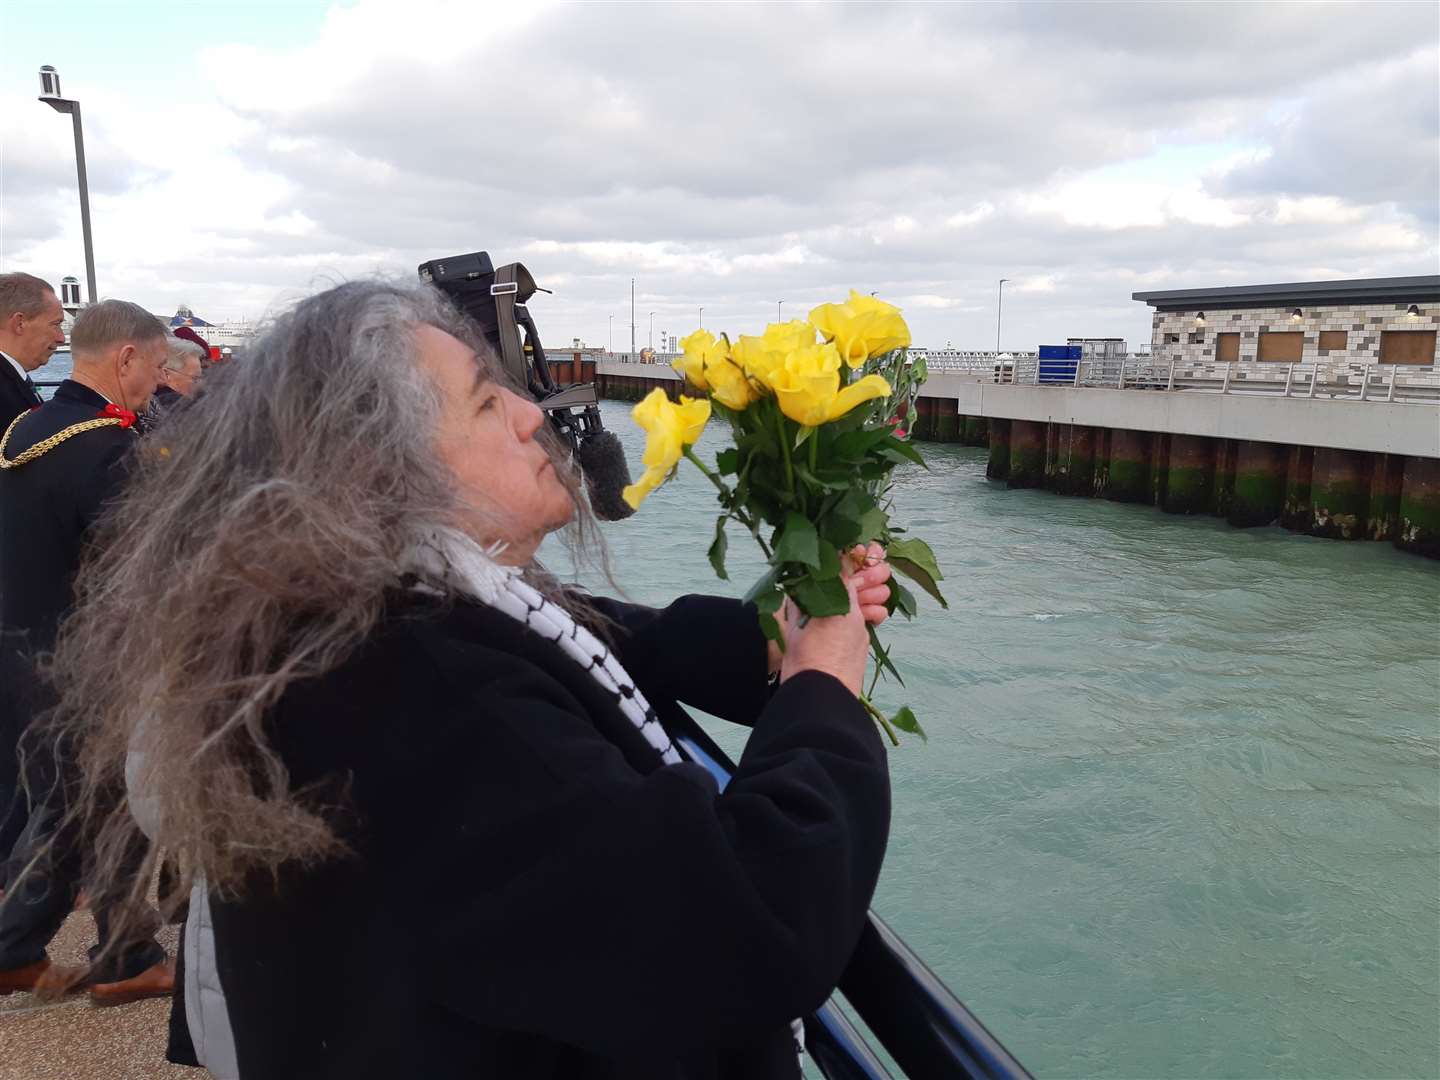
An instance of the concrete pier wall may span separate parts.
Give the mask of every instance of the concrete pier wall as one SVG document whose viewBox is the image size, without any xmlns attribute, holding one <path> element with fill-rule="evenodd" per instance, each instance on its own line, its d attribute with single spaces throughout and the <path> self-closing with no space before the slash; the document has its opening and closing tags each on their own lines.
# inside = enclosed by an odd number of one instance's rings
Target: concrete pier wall
<svg viewBox="0 0 1440 1080">
<path fill-rule="evenodd" d="M 988 447 L 987 478 L 1018 488 L 1045 488 L 1058 493 L 1153 505 L 1170 513 L 1219 515 L 1237 527 L 1280 525 L 1297 533 L 1343 540 L 1376 539 L 1417 554 L 1440 559 L 1440 427 L 1434 407 L 1376 402 L 1342 402 L 1233 395 L 1175 394 L 983 384 L 942 375 L 932 378 L 916 405 L 910 429 L 913 439 Z M 675 397 L 682 387 L 677 374 L 665 366 L 601 362 L 594 377 L 601 397 L 636 402 L 657 385 Z"/>
<path fill-rule="evenodd" d="M 1226 516 L 1230 524 L 1239 527 L 1265 526 L 1278 522 L 1284 506 L 1287 469 L 1289 456 L 1286 446 L 1243 439 L 1237 443 L 1230 505 Z"/>
</svg>

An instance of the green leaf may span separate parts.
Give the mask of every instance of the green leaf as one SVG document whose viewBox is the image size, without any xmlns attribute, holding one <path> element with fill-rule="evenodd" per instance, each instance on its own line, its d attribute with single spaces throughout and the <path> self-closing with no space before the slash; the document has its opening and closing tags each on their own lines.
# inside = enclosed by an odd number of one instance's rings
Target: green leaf
<svg viewBox="0 0 1440 1080">
<path fill-rule="evenodd" d="M 890 596 L 887 600 L 886 609 L 893 614 L 897 609 L 908 619 L 913 619 L 917 611 L 917 603 L 913 594 L 896 579 L 892 577 L 888 583 L 890 590 Z"/>
<path fill-rule="evenodd" d="M 801 515 L 792 511 L 786 514 L 784 525 L 774 550 L 775 561 L 799 563 L 816 568 L 820 566 L 818 547 L 818 537 L 814 525 Z"/>
<path fill-rule="evenodd" d="M 841 569 L 841 562 L 838 550 L 828 542 L 821 540 L 818 545 L 819 555 L 819 565 L 813 572 L 812 576 L 818 580 L 823 580 L 838 577 Z"/>
<path fill-rule="evenodd" d="M 909 577 L 940 603 L 942 607 L 949 608 L 936 583 L 943 578 L 933 552 L 923 540 L 913 538 L 899 541 L 892 541 L 887 551 L 887 558 L 893 569 Z"/>
<path fill-rule="evenodd" d="M 779 609 L 784 597 L 777 587 L 779 572 L 777 568 L 770 568 L 747 591 L 744 597 L 744 602 L 755 604 L 761 611 L 773 613 Z"/>
<path fill-rule="evenodd" d="M 803 612 L 813 618 L 842 615 L 849 611 L 850 604 L 849 591 L 839 577 L 818 581 L 807 575 L 791 585 L 791 594 Z"/>
<path fill-rule="evenodd" d="M 891 556 L 888 560 L 893 569 L 910 578 L 925 591 L 940 603 L 943 608 L 948 608 L 948 604 L 945 600 L 932 576 L 922 567 L 905 558 L 898 558 Z"/>
<path fill-rule="evenodd" d="M 782 653 L 785 651 L 785 642 L 784 635 L 774 615 L 768 612 L 761 611 L 758 616 L 759 623 L 765 638 L 776 643 Z"/>
<path fill-rule="evenodd" d="M 811 486 L 830 491 L 845 491 L 850 489 L 852 483 L 848 472 L 836 476 L 837 470 L 819 470 L 812 473 L 805 464 L 797 462 L 794 466 L 796 476 Z"/>
<path fill-rule="evenodd" d="M 863 544 L 878 539 L 884 534 L 888 521 L 888 514 L 877 506 L 865 511 L 860 520 L 860 539 Z"/>
<path fill-rule="evenodd" d="M 886 451 L 899 455 L 901 459 L 908 460 L 928 468 L 922 456 L 916 448 L 908 442 L 891 437 L 884 442 L 881 453 L 885 456 L 892 457 Z"/>
<path fill-rule="evenodd" d="M 728 519 L 727 515 L 722 515 L 717 518 L 714 539 L 709 549 L 708 557 L 714 571 L 721 580 L 728 580 L 728 576 L 725 566 L 725 558 L 728 544 L 725 532 L 725 525 Z"/>
<path fill-rule="evenodd" d="M 928 742 L 926 734 L 909 706 L 904 706 L 889 719 L 891 724 L 895 727 L 910 734 L 918 735 L 922 740 Z"/>
<path fill-rule="evenodd" d="M 918 538 L 891 542 L 887 555 L 906 559 L 920 566 L 936 581 L 944 580 L 934 553 L 926 542 Z"/>
<path fill-rule="evenodd" d="M 859 461 L 873 447 L 885 441 L 889 437 L 890 429 L 887 425 L 879 428 L 864 429 L 848 432 L 836 438 L 830 452 L 832 459 L 844 461 Z"/>
<path fill-rule="evenodd" d="M 817 429 L 813 426 L 801 425 L 797 431 L 793 446 L 794 449 L 798 449 L 814 432 Z"/>
<path fill-rule="evenodd" d="M 861 522 L 856 518 L 851 517 L 837 510 L 826 516 L 822 523 L 822 532 L 824 539 L 842 551 L 847 551 L 860 541 L 862 533 Z"/>
<path fill-rule="evenodd" d="M 716 454 L 716 467 L 720 475 L 731 475 L 738 472 L 739 467 L 740 451 L 734 447 L 730 447 Z"/>
<path fill-rule="evenodd" d="M 905 685 L 904 680 L 891 661 L 888 648 L 881 643 L 878 633 L 873 625 L 867 625 L 867 632 L 871 645 L 871 654 L 876 663 L 878 674 L 887 674 L 895 679 L 901 686 Z"/>
</svg>

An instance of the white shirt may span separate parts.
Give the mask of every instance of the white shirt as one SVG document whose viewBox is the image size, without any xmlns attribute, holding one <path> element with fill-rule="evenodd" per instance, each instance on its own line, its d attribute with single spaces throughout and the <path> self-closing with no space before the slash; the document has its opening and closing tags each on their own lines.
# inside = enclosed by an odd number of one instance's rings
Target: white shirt
<svg viewBox="0 0 1440 1080">
<path fill-rule="evenodd" d="M 6 353 L 0 350 L 0 357 L 9 362 L 13 366 L 23 382 L 30 377 L 28 372 L 25 371 L 17 361 Z M 113 403 L 108 396 L 91 388 L 90 389 L 106 400 L 107 403 Z"/>
<path fill-rule="evenodd" d="M 22 382 L 29 378 L 29 374 L 20 364 L 20 363 L 6 353 L 0 350 L 0 357 L 7 361 L 16 371 Z"/>
</svg>

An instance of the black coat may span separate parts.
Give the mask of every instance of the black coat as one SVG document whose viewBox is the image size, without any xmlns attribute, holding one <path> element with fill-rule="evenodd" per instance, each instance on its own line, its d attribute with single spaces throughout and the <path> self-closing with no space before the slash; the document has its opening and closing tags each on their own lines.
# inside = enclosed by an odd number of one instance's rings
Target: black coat
<svg viewBox="0 0 1440 1080">
<path fill-rule="evenodd" d="M 20 414 L 42 403 L 37 391 L 18 375 L 13 366 L 0 356 L 0 435 L 13 419 Z"/>
<path fill-rule="evenodd" d="M 357 656 L 318 680 L 292 686 L 272 715 L 271 734 L 297 789 L 316 784 L 317 804 L 331 798 L 355 857 L 255 883 L 244 900 L 212 900 L 220 974 L 244 1080 L 393 1078 L 531 1080 L 792 1080 L 799 1075 L 788 1021 L 818 1007 L 835 987 L 859 937 L 886 848 L 890 795 L 885 752 L 872 722 L 847 689 L 827 674 L 803 673 L 770 693 L 754 609 L 726 600 L 688 596 L 663 611 L 613 604 L 619 657 L 670 728 L 682 720 L 677 700 L 753 727 L 736 775 L 723 794 L 698 764 L 666 766 L 587 673 L 548 642 L 494 610 L 398 593 L 380 629 Z"/>
<path fill-rule="evenodd" d="M 123 460 L 138 440 L 136 429 L 111 426 L 80 432 L 26 465 L 0 470 L 0 627 L 25 633 L 32 651 L 52 648 L 59 622 L 73 603 L 73 581 L 88 534 L 106 500 L 116 492 L 123 480 Z M 65 379 L 56 390 L 54 397 L 17 424 L 5 449 L 5 457 L 12 460 L 37 443 L 64 428 L 99 417 L 107 402 L 103 396 L 75 381 Z"/>
<path fill-rule="evenodd" d="M 0 470 L 0 690 L 0 792 L 13 785 L 17 777 L 16 748 L 31 720 L 51 702 L 48 689 L 37 678 L 30 658 L 53 647 L 58 625 L 73 604 L 73 583 L 85 541 L 102 508 L 123 481 L 123 460 L 137 440 L 134 429 L 111 426 L 81 432 L 26 465 Z M 67 379 L 57 389 L 54 398 L 18 422 L 5 449 L 5 458 L 12 460 L 41 440 L 73 424 L 98 418 L 107 400 L 81 384 Z M 4 825 L 9 806 L 0 804 L 0 840 L 8 845 L 21 818 L 13 817 Z M 46 777 L 44 755 L 35 760 Z"/>
</svg>

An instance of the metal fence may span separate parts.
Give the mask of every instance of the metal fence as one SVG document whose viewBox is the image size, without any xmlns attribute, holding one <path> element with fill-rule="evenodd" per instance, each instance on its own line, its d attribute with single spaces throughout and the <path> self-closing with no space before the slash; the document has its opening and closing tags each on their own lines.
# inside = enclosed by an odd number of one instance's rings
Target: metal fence
<svg viewBox="0 0 1440 1080">
<path fill-rule="evenodd" d="M 1197 392 L 1440 404 L 1440 371 L 1433 366 L 1338 363 L 1196 363 L 1177 360 L 1160 361 L 1144 356 L 1042 362 L 1033 357 L 1021 356 L 1014 359 L 974 358 L 927 361 L 931 373 L 973 376 L 979 381 L 1007 384 L 1086 387 L 1129 390 Z"/>
</svg>

